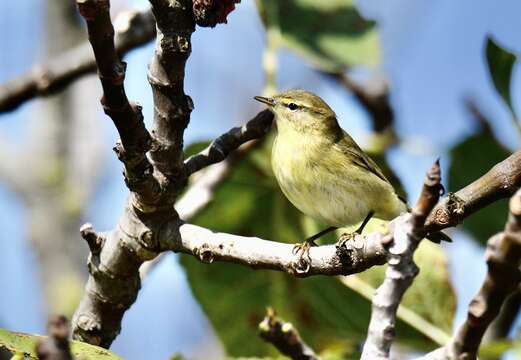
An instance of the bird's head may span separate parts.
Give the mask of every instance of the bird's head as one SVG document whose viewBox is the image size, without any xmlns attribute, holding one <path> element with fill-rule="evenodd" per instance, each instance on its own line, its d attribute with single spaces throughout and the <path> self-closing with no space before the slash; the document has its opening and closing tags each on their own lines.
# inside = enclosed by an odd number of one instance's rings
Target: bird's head
<svg viewBox="0 0 521 360">
<path fill-rule="evenodd" d="M 279 133 L 289 131 L 297 131 L 301 133 L 327 134 L 332 131 L 338 131 L 339 127 L 336 119 L 336 115 L 326 102 L 316 95 L 310 92 L 302 90 L 290 90 L 271 97 L 266 97 L 256 96 L 254 99 L 267 105 L 275 115 L 276 123 Z"/>
</svg>

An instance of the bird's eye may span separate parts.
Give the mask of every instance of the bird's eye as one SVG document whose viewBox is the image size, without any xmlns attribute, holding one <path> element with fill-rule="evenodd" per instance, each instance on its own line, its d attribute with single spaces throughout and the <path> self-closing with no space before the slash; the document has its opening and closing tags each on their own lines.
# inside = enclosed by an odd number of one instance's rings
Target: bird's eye
<svg viewBox="0 0 521 360">
<path fill-rule="evenodd" d="M 289 103 L 288 106 L 289 109 L 293 111 L 295 111 L 298 107 L 298 105 L 294 103 Z"/>
</svg>

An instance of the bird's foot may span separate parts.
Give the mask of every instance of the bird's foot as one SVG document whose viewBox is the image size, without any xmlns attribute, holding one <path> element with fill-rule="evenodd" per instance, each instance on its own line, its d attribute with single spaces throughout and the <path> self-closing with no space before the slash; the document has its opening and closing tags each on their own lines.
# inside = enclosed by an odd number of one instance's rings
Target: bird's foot
<svg viewBox="0 0 521 360">
<path fill-rule="evenodd" d="M 311 240 L 307 240 L 302 243 L 295 244 L 292 251 L 294 255 L 298 255 L 299 257 L 295 267 L 295 271 L 299 274 L 306 274 L 309 270 L 311 266 L 311 258 L 309 254 L 309 251 L 312 246 L 316 246 L 318 245 Z"/>
<path fill-rule="evenodd" d="M 351 233 L 343 233 L 340 237 L 336 245 L 336 248 L 343 248 L 347 242 L 354 239 L 356 235 L 360 235 L 358 231 L 355 232 Z"/>
</svg>

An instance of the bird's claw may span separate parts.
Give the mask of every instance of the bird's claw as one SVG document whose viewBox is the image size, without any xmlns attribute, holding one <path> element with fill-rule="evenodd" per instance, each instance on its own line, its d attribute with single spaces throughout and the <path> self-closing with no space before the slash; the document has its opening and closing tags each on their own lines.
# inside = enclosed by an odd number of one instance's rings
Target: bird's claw
<svg viewBox="0 0 521 360">
<path fill-rule="evenodd" d="M 300 274 L 304 274 L 308 272 L 311 266 L 311 258 L 309 252 L 311 246 L 316 246 L 316 244 L 311 241 L 307 241 L 295 244 L 292 250 L 293 255 L 299 255 L 299 257 L 295 268 L 296 272 Z"/>
<path fill-rule="evenodd" d="M 344 247 L 347 242 L 355 238 L 355 236 L 359 233 L 355 232 L 353 233 L 343 233 L 340 237 L 336 245 L 337 248 L 341 248 Z"/>
</svg>

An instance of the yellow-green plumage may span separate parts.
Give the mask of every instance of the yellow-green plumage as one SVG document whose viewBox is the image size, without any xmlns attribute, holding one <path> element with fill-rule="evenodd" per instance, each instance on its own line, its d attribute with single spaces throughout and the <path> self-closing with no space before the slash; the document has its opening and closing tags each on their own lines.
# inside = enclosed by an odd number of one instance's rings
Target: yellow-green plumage
<svg viewBox="0 0 521 360">
<path fill-rule="evenodd" d="M 275 115 L 277 133 L 272 152 L 272 166 L 278 182 L 284 194 L 300 211 L 330 226 L 340 227 L 353 225 L 361 222 L 371 211 L 375 217 L 385 220 L 389 220 L 408 210 L 406 204 L 401 200 L 376 164 L 364 153 L 350 136 L 339 127 L 334 111 L 319 97 L 303 90 L 293 90 L 278 95 L 271 99 L 266 99 Z"/>
</svg>

